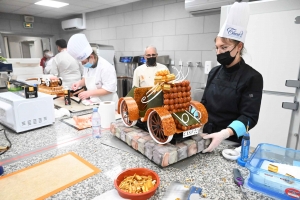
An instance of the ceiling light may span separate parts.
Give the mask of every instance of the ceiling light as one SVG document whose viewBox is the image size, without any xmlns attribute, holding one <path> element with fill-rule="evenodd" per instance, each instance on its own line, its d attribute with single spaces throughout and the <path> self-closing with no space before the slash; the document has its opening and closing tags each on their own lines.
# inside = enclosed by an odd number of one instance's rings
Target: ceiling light
<svg viewBox="0 0 300 200">
<path fill-rule="evenodd" d="M 42 0 L 37 2 L 34 4 L 45 6 L 53 7 L 58 8 L 63 7 L 69 5 L 68 3 L 61 2 L 49 0 Z"/>
</svg>

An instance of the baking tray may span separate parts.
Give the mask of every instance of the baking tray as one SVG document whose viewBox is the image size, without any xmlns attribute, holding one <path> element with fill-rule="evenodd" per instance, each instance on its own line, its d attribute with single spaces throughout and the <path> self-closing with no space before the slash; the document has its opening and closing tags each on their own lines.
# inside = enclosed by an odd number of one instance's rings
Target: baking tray
<svg viewBox="0 0 300 200">
<path fill-rule="evenodd" d="M 72 118 L 74 117 L 68 117 L 70 118 L 66 118 L 59 120 L 62 122 L 76 129 L 77 130 L 83 130 L 87 128 L 91 128 L 90 127 L 82 128 L 84 129 L 79 129 L 75 123 L 74 119 Z M 86 114 L 77 115 L 75 116 L 85 117 L 93 115 L 91 114 L 93 113 L 90 113 Z M 115 118 L 116 120 L 121 119 L 121 115 L 116 113 L 115 116 Z"/>
<path fill-rule="evenodd" d="M 81 103 L 77 103 L 73 100 L 71 100 L 71 105 L 65 105 L 64 97 L 61 97 L 54 99 L 54 105 L 59 108 L 65 108 L 71 112 L 72 113 L 84 111 L 88 111 L 89 109 L 91 112 L 94 107 L 98 107 L 98 105 L 92 105 L 86 106 Z"/>
<path fill-rule="evenodd" d="M 75 123 L 74 119 L 72 118 L 74 117 L 69 117 L 71 118 L 67 118 L 61 119 L 62 122 L 74 128 L 79 131 L 79 130 L 83 130 L 91 127 L 82 128 L 84 129 L 79 129 Z M 75 116 L 85 117 L 85 116 L 87 117 L 92 115 L 92 113 L 88 113 L 88 114 L 77 115 Z"/>
</svg>

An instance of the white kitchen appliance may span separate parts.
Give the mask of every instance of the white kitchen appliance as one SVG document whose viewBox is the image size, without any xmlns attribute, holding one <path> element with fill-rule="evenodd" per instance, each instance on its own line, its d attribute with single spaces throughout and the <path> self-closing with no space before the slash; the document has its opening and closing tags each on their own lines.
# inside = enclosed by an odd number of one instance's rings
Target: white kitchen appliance
<svg viewBox="0 0 300 200">
<path fill-rule="evenodd" d="M 265 1 L 257 1 L 249 3 L 250 9 L 250 15 L 245 44 L 246 49 L 246 53 L 243 57 L 247 63 L 262 74 L 264 83 L 261 107 L 258 123 L 250 132 L 251 146 L 255 147 L 260 143 L 268 143 L 300 150 L 299 138 L 300 128 L 300 110 L 298 107 L 300 99 L 300 78 L 299 74 L 300 70 L 300 25 L 297 19 L 300 18 L 300 0 L 277 0 L 275 1 L 267 0 Z M 220 25 L 222 26 L 228 13 L 230 6 L 224 6 L 221 10 L 221 21 Z"/>
<path fill-rule="evenodd" d="M 18 133 L 37 128 L 53 124 L 55 120 L 54 115 L 54 107 L 53 98 L 51 95 L 40 93 L 38 93 L 38 97 L 36 98 L 27 99 L 16 94 L 12 92 L 4 92 L 0 94 L 0 123 L 9 128 L 17 132 Z"/>
</svg>

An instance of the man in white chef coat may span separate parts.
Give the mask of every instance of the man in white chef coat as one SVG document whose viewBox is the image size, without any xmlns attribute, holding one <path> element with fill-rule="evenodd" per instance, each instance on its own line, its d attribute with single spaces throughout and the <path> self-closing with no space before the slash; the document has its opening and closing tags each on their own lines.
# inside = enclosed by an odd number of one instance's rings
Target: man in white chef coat
<svg viewBox="0 0 300 200">
<path fill-rule="evenodd" d="M 82 101 L 83 104 L 88 105 L 98 103 L 101 101 L 114 101 L 117 107 L 118 95 L 116 94 L 117 88 L 117 81 L 116 72 L 114 66 L 104 59 L 96 54 L 92 49 L 85 35 L 83 34 L 74 34 L 68 42 L 68 52 L 77 60 L 81 62 L 84 67 L 83 78 L 73 83 L 72 87 L 73 91 L 86 85 L 87 91 L 82 92 L 77 96 L 84 101 Z"/>
<path fill-rule="evenodd" d="M 52 67 L 49 73 L 57 77 L 61 77 L 62 79 L 62 85 L 71 88 L 73 83 L 77 81 L 82 80 L 81 79 L 83 72 L 83 68 L 81 64 L 70 55 L 67 51 L 67 43 L 64 39 L 60 39 L 56 41 L 56 45 L 59 52 L 54 58 L 52 62 Z"/>
<path fill-rule="evenodd" d="M 156 60 L 157 56 L 158 56 L 156 47 L 152 46 L 148 46 L 145 48 L 144 57 L 146 59 L 146 63 L 142 65 L 137 67 L 134 72 L 133 81 L 133 87 L 150 87 L 154 86 L 154 81 L 155 73 L 160 70 L 164 70 L 164 69 L 168 70 L 168 68 L 164 65 L 156 62 Z"/>
<path fill-rule="evenodd" d="M 52 68 L 52 64 L 54 57 L 53 58 L 53 53 L 51 51 L 47 51 L 49 52 L 45 53 L 45 56 L 47 59 L 45 63 L 44 74 L 50 74 L 50 72 Z"/>
</svg>

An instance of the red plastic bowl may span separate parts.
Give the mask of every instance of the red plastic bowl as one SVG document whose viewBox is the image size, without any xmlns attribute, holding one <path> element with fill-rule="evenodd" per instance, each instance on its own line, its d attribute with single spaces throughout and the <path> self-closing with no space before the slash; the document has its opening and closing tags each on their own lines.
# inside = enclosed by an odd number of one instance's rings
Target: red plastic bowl
<svg viewBox="0 0 300 200">
<path fill-rule="evenodd" d="M 160 179 L 158 175 L 158 174 L 151 170 L 146 168 L 130 168 L 132 169 L 128 169 L 120 173 L 117 177 L 114 182 L 114 185 L 118 192 L 120 196 L 127 199 L 136 200 L 144 200 L 148 199 L 155 194 L 155 193 L 157 189 L 160 184 Z M 154 188 L 153 188 L 147 192 L 146 192 L 139 194 L 135 194 L 129 193 L 124 191 L 119 188 L 120 183 L 124 180 L 125 177 L 134 175 L 135 174 L 142 176 L 152 176 L 152 180 L 156 180 L 156 184 L 155 184 Z"/>
</svg>

